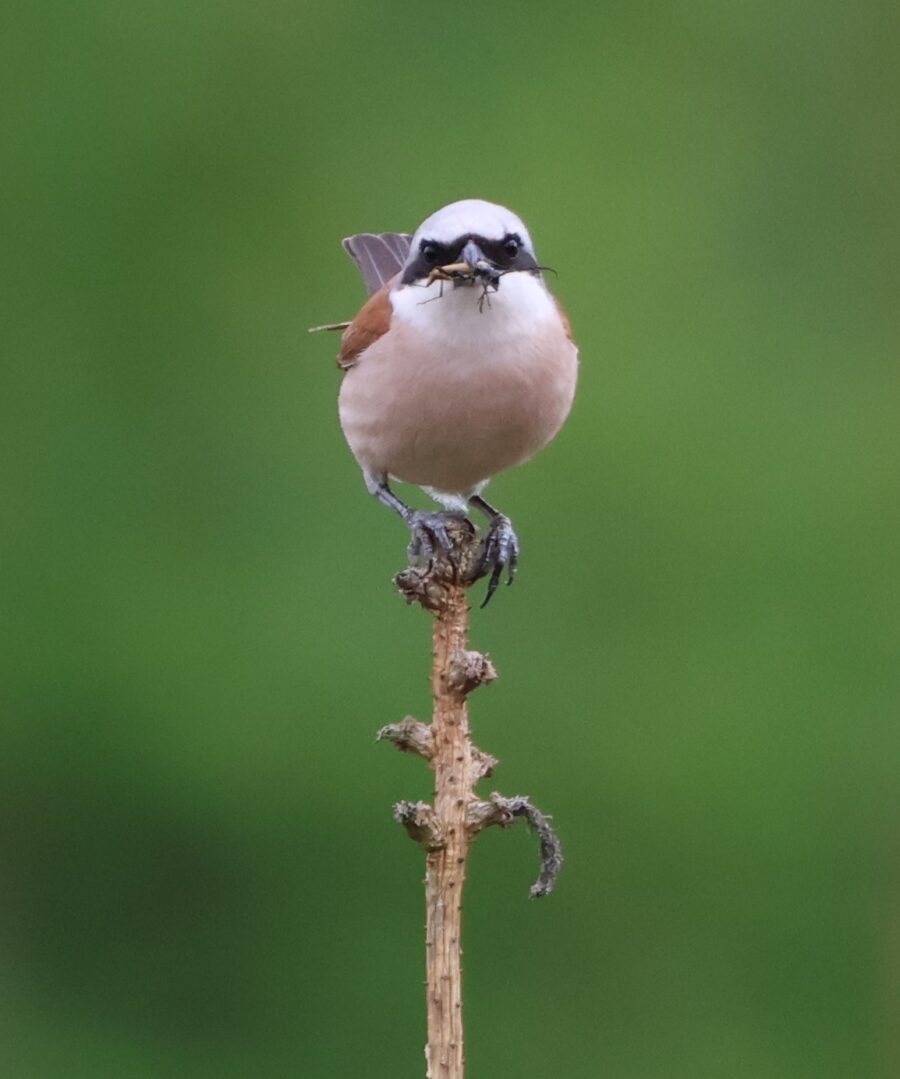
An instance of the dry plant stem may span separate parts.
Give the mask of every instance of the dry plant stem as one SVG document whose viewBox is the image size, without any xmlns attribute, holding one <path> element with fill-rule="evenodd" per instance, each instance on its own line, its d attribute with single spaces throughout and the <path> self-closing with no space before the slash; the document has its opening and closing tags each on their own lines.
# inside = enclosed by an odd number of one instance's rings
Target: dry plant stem
<svg viewBox="0 0 900 1079">
<path fill-rule="evenodd" d="M 468 709 L 464 687 L 455 676 L 458 658 L 466 652 L 469 613 L 462 587 L 449 585 L 445 608 L 437 615 L 433 630 L 433 750 L 432 763 L 435 773 L 435 815 L 445 839 L 445 847 L 427 854 L 426 873 L 426 922 L 428 1043 L 426 1054 L 429 1079 L 462 1079 L 464 1072 L 464 1053 L 461 980 L 461 908 L 470 840 L 467 824 L 467 806 L 481 772 L 474 760 L 468 725 Z"/>
<path fill-rule="evenodd" d="M 557 839 L 548 818 L 522 796 L 507 798 L 495 793 L 486 801 L 477 797 L 474 787 L 481 778 L 491 775 L 498 761 L 471 743 L 467 699 L 475 688 L 497 677 L 489 656 L 467 649 L 469 611 L 465 591 L 476 575 L 480 552 L 472 525 L 463 518 L 446 522 L 454 549 L 424 569 L 411 567 L 397 575 L 394 583 L 409 603 L 417 603 L 434 616 L 432 659 L 433 717 L 429 726 L 410 716 L 380 729 L 377 738 L 392 742 L 398 749 L 427 759 L 435 773 L 434 804 L 404 801 L 394 805 L 395 817 L 426 853 L 426 893 L 427 1079 L 465 1079 L 462 1005 L 461 930 L 462 897 L 470 844 L 479 831 L 492 825 L 508 827 L 517 819 L 527 819 L 541 839 L 541 875 L 531 891 L 532 898 L 551 891 L 562 860 Z"/>
</svg>

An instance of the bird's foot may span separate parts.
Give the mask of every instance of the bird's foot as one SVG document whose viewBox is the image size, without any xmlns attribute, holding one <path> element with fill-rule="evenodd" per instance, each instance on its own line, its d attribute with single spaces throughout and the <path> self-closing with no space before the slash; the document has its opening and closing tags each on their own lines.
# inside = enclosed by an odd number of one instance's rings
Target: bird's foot
<svg viewBox="0 0 900 1079">
<path fill-rule="evenodd" d="M 497 588 L 504 570 L 507 570 L 507 584 L 511 584 L 515 577 L 520 552 L 519 541 L 509 519 L 505 515 L 497 514 L 491 521 L 484 539 L 481 555 L 474 579 L 490 574 L 486 595 L 481 605 L 482 609 L 488 604 Z"/>
<path fill-rule="evenodd" d="M 421 560 L 432 564 L 437 558 L 446 557 L 454 552 L 454 543 L 447 526 L 449 522 L 463 522 L 471 528 L 471 524 L 463 514 L 447 512 L 428 512 L 412 510 L 405 519 L 412 535 L 407 550 L 408 557 L 412 561 Z"/>
</svg>

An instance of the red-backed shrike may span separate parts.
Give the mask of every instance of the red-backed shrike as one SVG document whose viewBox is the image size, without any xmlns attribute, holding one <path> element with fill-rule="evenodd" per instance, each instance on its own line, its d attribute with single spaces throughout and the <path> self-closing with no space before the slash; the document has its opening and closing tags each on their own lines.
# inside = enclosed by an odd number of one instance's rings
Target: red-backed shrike
<svg viewBox="0 0 900 1079">
<path fill-rule="evenodd" d="M 344 239 L 344 247 L 357 262 L 371 297 L 344 331 L 337 364 L 346 372 L 339 395 L 340 421 L 347 441 L 362 470 L 368 490 L 403 518 L 411 532 L 410 554 L 427 556 L 450 545 L 443 513 L 412 510 L 388 486 L 391 478 L 418 485 L 448 510 L 465 513 L 471 505 L 489 518 L 479 575 L 491 573 L 485 604 L 493 594 L 505 567 L 512 582 L 520 548 L 509 519 L 488 503 L 481 494 L 494 474 L 528 460 L 557 434 L 570 411 L 576 384 L 578 356 L 565 313 L 548 291 L 526 226 L 511 210 L 482 200 L 466 199 L 447 206 L 428 217 L 414 234 L 363 234 Z"/>
</svg>

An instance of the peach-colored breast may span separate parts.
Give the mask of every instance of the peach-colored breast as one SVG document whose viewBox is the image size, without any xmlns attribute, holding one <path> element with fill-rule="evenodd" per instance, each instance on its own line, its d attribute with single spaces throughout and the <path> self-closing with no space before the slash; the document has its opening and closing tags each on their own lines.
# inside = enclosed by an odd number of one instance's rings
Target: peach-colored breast
<svg viewBox="0 0 900 1079">
<path fill-rule="evenodd" d="M 395 319 L 390 331 L 365 350 L 358 364 L 345 375 L 339 397 L 340 420 L 348 443 L 363 470 L 376 475 L 383 474 L 448 493 L 467 493 L 495 474 L 529 459 L 558 433 L 571 408 L 577 377 L 577 350 L 559 319 L 551 319 L 525 333 L 483 346 L 469 340 L 464 346 L 423 348 L 422 337 Z"/>
</svg>

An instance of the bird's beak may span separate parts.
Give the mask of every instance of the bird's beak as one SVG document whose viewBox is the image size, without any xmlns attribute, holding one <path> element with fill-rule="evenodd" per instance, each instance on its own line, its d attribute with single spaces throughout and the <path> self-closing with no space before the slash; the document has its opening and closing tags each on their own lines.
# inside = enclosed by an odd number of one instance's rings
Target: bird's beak
<svg viewBox="0 0 900 1079">
<path fill-rule="evenodd" d="M 439 279 L 454 281 L 455 285 L 467 285 L 479 281 L 486 290 L 489 286 L 493 291 L 497 291 L 502 274 L 495 264 L 489 260 L 476 242 L 470 239 L 462 249 L 456 262 L 438 267 Z"/>
<path fill-rule="evenodd" d="M 500 276 L 498 269 L 485 255 L 475 241 L 469 240 L 465 245 L 460 255 L 460 261 L 471 267 L 472 273 L 482 281 L 496 286 Z"/>
</svg>

